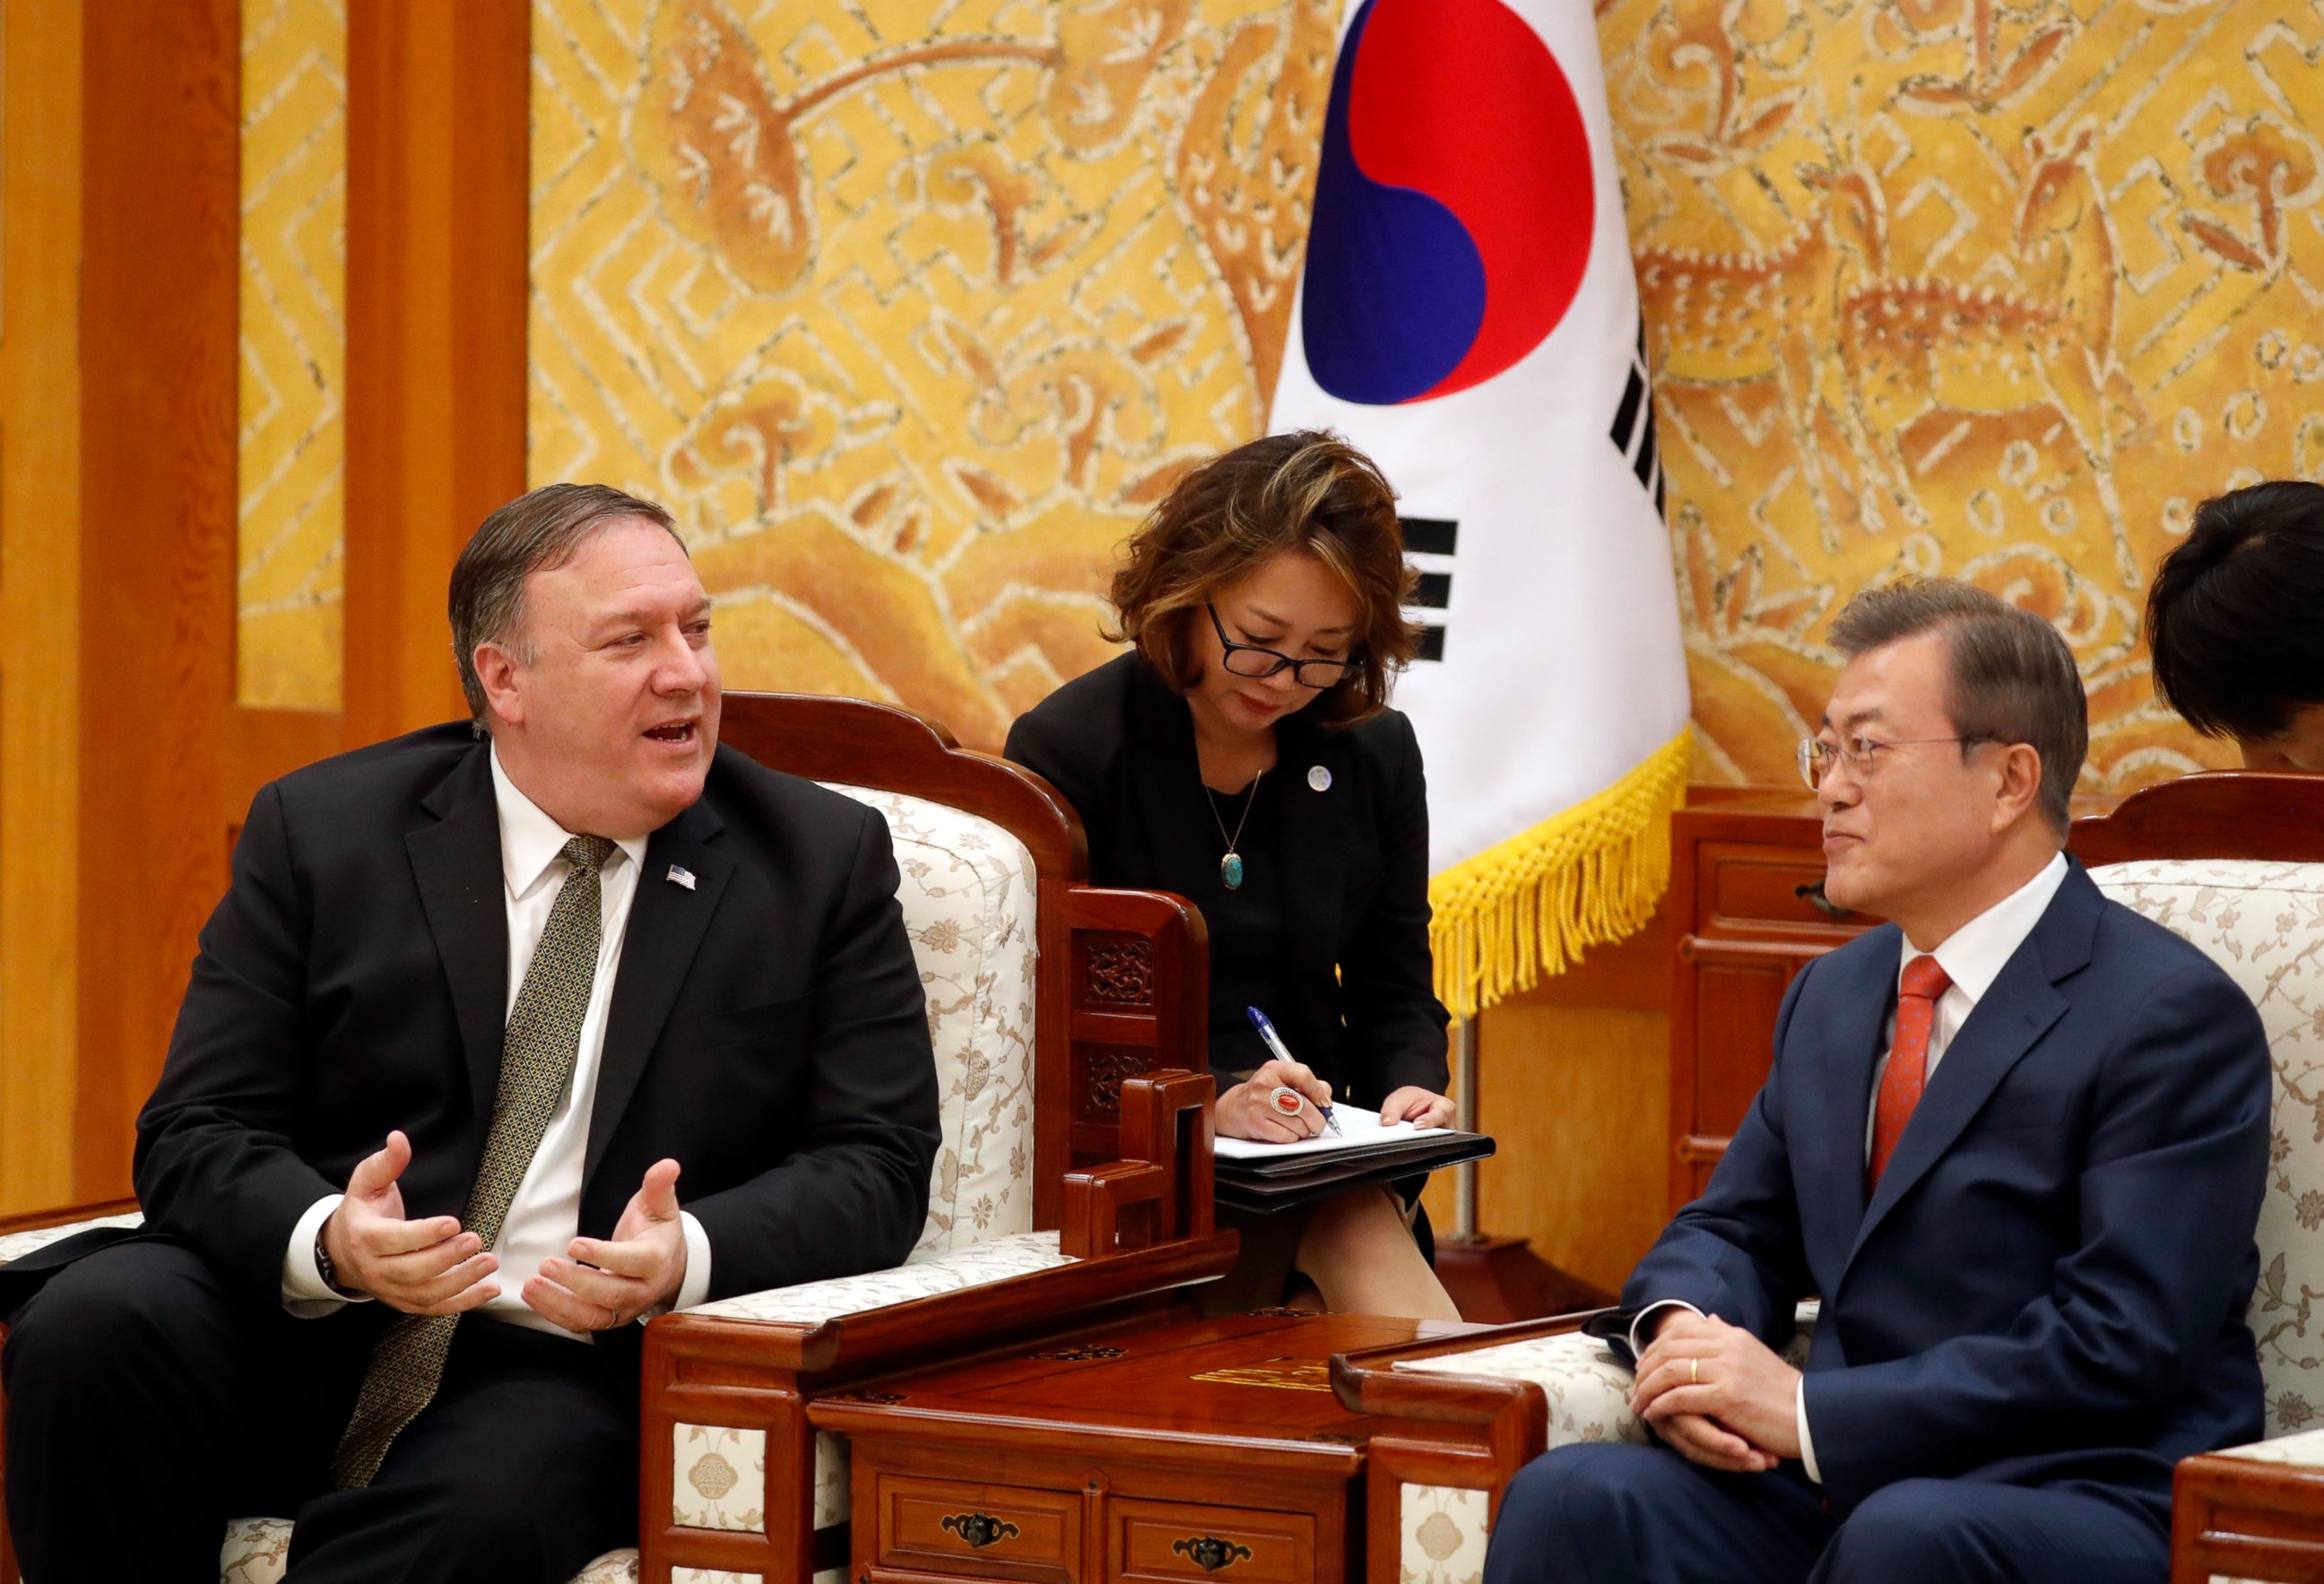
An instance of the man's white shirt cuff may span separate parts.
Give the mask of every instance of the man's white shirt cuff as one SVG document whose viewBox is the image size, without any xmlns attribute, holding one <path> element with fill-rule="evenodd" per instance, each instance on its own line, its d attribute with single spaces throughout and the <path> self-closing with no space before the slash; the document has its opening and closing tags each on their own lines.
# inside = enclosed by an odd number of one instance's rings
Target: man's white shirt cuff
<svg viewBox="0 0 2324 1584">
<path fill-rule="evenodd" d="M 296 1223 L 286 1248 L 281 1273 L 281 1294 L 285 1311 L 297 1319 L 318 1318 L 336 1312 L 350 1302 L 369 1302 L 368 1297 L 349 1298 L 334 1291 L 324 1282 L 313 1255 L 321 1227 L 344 1200 L 345 1194 L 329 1194 L 315 1202 Z"/>
<path fill-rule="evenodd" d="M 1692 1304 L 1681 1300 L 1665 1300 L 1649 1304 L 1634 1318 L 1629 1336 L 1634 1358 L 1644 1352 L 1649 1340 L 1647 1322 L 1664 1310 L 1673 1308 L 1683 1309 L 1700 1318 L 1703 1312 Z"/>
<path fill-rule="evenodd" d="M 1812 1482 L 1821 1485 L 1822 1481 L 1812 1443 L 1805 1405 L 1804 1392 L 1804 1378 L 1803 1375 L 1795 1390 L 1795 1429 L 1805 1473 Z"/>
<path fill-rule="evenodd" d="M 641 1319 L 652 1318 L 655 1314 L 695 1307 L 706 1301 L 710 1286 L 712 1268 L 712 1256 L 706 1233 L 696 1218 L 690 1212 L 681 1210 L 681 1228 L 687 1253 L 687 1271 L 678 1293 L 669 1309 L 654 1311 Z"/>
</svg>

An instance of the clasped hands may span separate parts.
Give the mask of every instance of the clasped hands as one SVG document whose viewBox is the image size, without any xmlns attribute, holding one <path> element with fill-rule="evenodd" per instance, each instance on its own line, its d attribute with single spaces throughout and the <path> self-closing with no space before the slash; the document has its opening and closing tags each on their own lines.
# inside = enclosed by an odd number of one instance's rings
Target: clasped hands
<svg viewBox="0 0 2324 1584">
<path fill-rule="evenodd" d="M 1319 1107 L 1332 1103 L 1332 1087 L 1304 1063 L 1276 1058 L 1264 1063 L 1250 1078 L 1222 1091 L 1213 1103 L 1213 1121 L 1217 1132 L 1226 1137 L 1273 1143 L 1297 1142 L 1324 1130 Z M 1390 1092 L 1379 1110 L 1384 1126 L 1408 1120 L 1424 1128 L 1447 1126 L 1454 1116 L 1452 1100 L 1411 1084 Z M 1295 1115 L 1286 1116 L 1273 1109 L 1268 1098 L 1277 1087 L 1293 1089 L 1311 1103 Z"/>
<path fill-rule="evenodd" d="M 412 1158 L 409 1140 L 401 1130 L 390 1132 L 383 1148 L 359 1162 L 349 1180 L 345 1198 L 323 1225 L 322 1238 L 340 1285 L 407 1313 L 449 1316 L 475 1308 L 499 1295 L 497 1257 L 453 1216 L 406 1220 L 398 1181 Z M 548 1258 L 519 1294 L 528 1306 L 561 1328 L 578 1332 L 612 1330 L 673 1300 L 683 1281 L 688 1257 L 675 1188 L 681 1169 L 676 1160 L 663 1159 L 649 1168 L 608 1240 L 576 1237 L 563 1257 Z"/>
<path fill-rule="evenodd" d="M 1638 1358 L 1629 1406 L 1649 1423 L 1665 1442 L 1698 1465 L 1728 1472 L 1766 1472 L 1801 1454 L 1796 1425 L 1800 1374 L 1749 1331 L 1718 1319 L 1674 1307 L 1666 1311 L 1652 1342 Z"/>
</svg>

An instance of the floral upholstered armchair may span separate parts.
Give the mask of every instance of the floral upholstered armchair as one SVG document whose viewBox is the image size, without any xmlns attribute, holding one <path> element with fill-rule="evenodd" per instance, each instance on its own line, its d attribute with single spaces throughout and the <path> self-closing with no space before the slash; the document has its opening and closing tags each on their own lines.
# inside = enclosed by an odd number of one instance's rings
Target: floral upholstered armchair
<svg viewBox="0 0 2324 1584">
<path fill-rule="evenodd" d="M 2324 1312 L 2315 1306 L 2324 1296 L 2324 775 L 2226 773 L 2190 777 L 2138 792 L 2108 815 L 2078 822 L 2070 845 L 2107 895 L 2181 935 L 2216 960 L 2254 1000 L 2268 1034 L 2276 1079 L 2270 1189 L 2257 1229 L 2262 1275 L 2249 1311 L 2267 1394 L 2264 1441 L 2181 1462 L 2174 1501 L 2173 1584 L 2231 1579 L 2299 1581 L 2324 1579 Z M 1591 1441 L 1645 1441 L 1644 1428 L 1626 1406 L 1631 1372 L 1572 1316 L 1508 1326 L 1446 1341 L 1335 1358 L 1334 1384 L 1350 1406 L 1402 1420 L 1396 1432 L 1373 1437 L 1368 1466 L 1369 1577 L 1378 1584 L 1472 1584 L 1480 1579 L 1489 1526 L 1508 1478 L 1546 1447 Z M 1807 1303 L 1789 1357 L 1803 1362 L 1815 1310 Z"/>
<path fill-rule="evenodd" d="M 1079 821 L 1040 778 L 1002 760 L 960 750 L 940 726 L 898 708 L 844 699 L 727 693 L 722 739 L 772 767 L 816 778 L 880 810 L 889 822 L 901 879 L 899 894 L 927 997 L 941 1094 L 943 1132 L 922 1236 L 903 1266 L 729 1299 L 651 1322 L 645 1338 L 641 1547 L 597 1558 L 573 1583 L 784 1584 L 844 1565 L 848 1547 L 846 1445 L 808 1428 L 805 1405 L 821 1394 L 863 1390 L 882 1374 L 1008 1340 L 1153 1314 L 1232 1263 L 1234 1239 L 1212 1230 L 1208 1078 L 1199 1045 L 1206 998 L 1206 940 L 1199 916 L 1174 896 L 1089 888 Z M 290 1524 L 256 1515 L 230 1524 L 223 1543 L 221 1584 L 272 1584 L 286 1568 Z M 93 1223 L 67 1223 L 0 1236 L 0 1264 Z M 16 1584 L 4 1529 L 0 1531 L 0 1584 Z M 100 1206 L 115 1222 L 135 1220 L 134 1205 Z"/>
</svg>

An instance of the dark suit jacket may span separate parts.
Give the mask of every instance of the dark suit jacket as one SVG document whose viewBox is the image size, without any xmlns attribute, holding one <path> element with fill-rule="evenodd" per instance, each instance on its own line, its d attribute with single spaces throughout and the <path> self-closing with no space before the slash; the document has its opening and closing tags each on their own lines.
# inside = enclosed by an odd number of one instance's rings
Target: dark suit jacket
<svg viewBox="0 0 2324 1584">
<path fill-rule="evenodd" d="M 1296 1002 L 1271 1014 L 1290 1049 L 1356 1103 L 1376 1105 L 1398 1086 L 1446 1089 L 1445 1009 L 1434 996 L 1428 933 L 1428 826 L 1422 758 L 1408 719 L 1389 709 L 1351 729 L 1326 730 L 1304 711 L 1277 724 L 1286 904 Z M 1013 725 L 1004 753 L 1052 782 L 1080 813 L 1088 835 L 1092 879 L 1096 884 L 1176 890 L 1204 909 L 1217 907 L 1219 843 L 1194 792 L 1201 780 L 1189 708 L 1133 650 L 1062 686 Z M 1317 792 L 1307 778 L 1315 765 L 1330 772 L 1329 789 Z"/>
<path fill-rule="evenodd" d="M 257 1303 L 279 1303 L 281 1264 L 296 1220 L 397 1127 L 410 1134 L 414 1158 L 401 1184 L 407 1215 L 461 1214 L 491 1118 L 507 1005 L 509 943 L 490 753 L 464 723 L 429 729 L 302 769 L 260 791 L 235 852 L 231 888 L 206 926 L 163 1073 L 139 1121 L 134 1183 L 151 1229 L 192 1244 Z M 679 1202 L 701 1221 L 712 1249 L 711 1296 L 856 1272 L 899 1261 L 921 1229 L 938 1130 L 937 1095 L 922 990 L 895 896 L 898 876 L 884 821 L 872 809 L 720 749 L 700 801 L 650 837 L 621 953 L 586 1145 L 579 1232 L 606 1238 L 649 1165 L 666 1156 L 680 1161 Z M 665 879 L 673 862 L 696 877 L 693 889 Z"/>
<path fill-rule="evenodd" d="M 2174 1460 L 2262 1434 L 2262 1386 L 2246 1312 L 2257 1273 L 2254 1231 L 2268 1171 L 2272 1073 L 2262 1023 L 2243 992 L 2195 946 L 2103 897 L 2079 864 L 1947 1048 L 1868 1204 L 1864 1148 L 1874 1066 L 1895 997 L 1901 933 L 1892 925 L 1868 933 L 1804 969 L 1783 1002 L 1772 1071 L 1702 1199 L 1682 1211 L 1630 1278 L 1625 1307 L 1681 1298 L 1779 1345 L 1791 1338 L 1794 1303 L 1817 1293 L 1824 1299 L 1803 1386 L 1806 1414 L 1828 1498 L 1842 1515 L 1885 1485 L 1911 1477 L 1961 1477 L 2027 1486 L 2082 1478 L 2122 1487 L 2166 1515 Z"/>
</svg>

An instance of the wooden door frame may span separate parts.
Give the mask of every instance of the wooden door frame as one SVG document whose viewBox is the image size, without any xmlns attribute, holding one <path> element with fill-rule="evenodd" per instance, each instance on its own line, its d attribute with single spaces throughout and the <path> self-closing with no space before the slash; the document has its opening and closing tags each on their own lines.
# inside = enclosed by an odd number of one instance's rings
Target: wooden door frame
<svg viewBox="0 0 2324 1584">
<path fill-rule="evenodd" d="M 524 488 L 530 26 L 529 0 L 355 0 L 349 5 L 345 705 L 340 712 L 261 711 L 235 704 L 239 224 L 240 16 L 237 0 L 175 0 L 169 6 L 87 6 L 82 37 L 78 844 L 72 1193 L 88 1200 L 126 1192 L 135 1112 L 158 1076 L 201 923 L 225 888 L 232 835 L 258 786 L 300 763 L 457 714 L 443 603 L 451 561 L 480 517 Z"/>
</svg>

